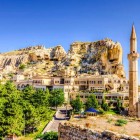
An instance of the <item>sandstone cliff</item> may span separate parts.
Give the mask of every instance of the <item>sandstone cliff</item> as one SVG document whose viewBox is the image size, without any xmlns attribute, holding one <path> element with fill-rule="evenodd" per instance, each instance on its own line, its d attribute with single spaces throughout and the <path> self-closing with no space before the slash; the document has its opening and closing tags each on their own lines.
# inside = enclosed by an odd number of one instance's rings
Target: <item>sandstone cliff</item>
<svg viewBox="0 0 140 140">
<path fill-rule="evenodd" d="M 125 75 L 122 63 L 122 48 L 120 44 L 121 43 L 116 42 L 116 43 L 109 39 L 104 39 L 106 40 L 102 40 L 95 42 L 76 42 L 72 43 L 69 51 L 67 55 L 61 63 L 61 69 L 62 67 L 62 66 L 66 68 L 68 67 L 72 69 L 74 69 L 78 72 L 83 73 L 95 74 L 95 73 L 99 72 L 99 74 L 107 74 L 109 73 L 116 74 L 120 77 L 125 77 Z"/>
<path fill-rule="evenodd" d="M 39 75 L 43 75 L 43 74 L 51 76 L 61 76 L 68 75 L 75 76 L 75 75 L 84 73 L 93 74 L 99 73 L 100 74 L 107 74 L 109 73 L 116 74 L 120 77 L 125 77 L 125 75 L 122 63 L 122 48 L 120 44 L 121 43 L 116 42 L 116 43 L 109 39 L 99 40 L 101 41 L 91 42 L 75 42 L 71 44 L 70 49 L 67 54 L 65 51 L 63 47 L 59 45 L 55 47 L 51 48 L 45 48 L 44 46 L 40 46 L 30 47 L 10 52 L 6 53 L 0 54 L 0 67 L 4 69 L 8 66 L 10 66 L 15 70 L 18 72 L 21 71 L 19 68 L 20 65 L 23 64 L 26 66 L 23 72 L 23 73 L 27 73 L 32 70 L 32 72 L 36 73 Z"/>
</svg>

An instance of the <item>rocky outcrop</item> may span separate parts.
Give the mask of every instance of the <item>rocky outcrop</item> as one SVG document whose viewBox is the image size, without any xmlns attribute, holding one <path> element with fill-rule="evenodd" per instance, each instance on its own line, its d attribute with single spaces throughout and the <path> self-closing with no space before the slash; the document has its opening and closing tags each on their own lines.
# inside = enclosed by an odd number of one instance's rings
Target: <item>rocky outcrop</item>
<svg viewBox="0 0 140 140">
<path fill-rule="evenodd" d="M 118 134 L 118 133 L 107 130 L 103 131 L 104 132 L 94 130 L 90 130 L 90 129 L 84 127 L 78 126 L 68 123 L 62 123 L 64 124 L 59 124 L 58 133 L 59 133 L 58 138 L 58 140 L 139 140 L 138 138 L 122 134 Z"/>
<path fill-rule="evenodd" d="M 51 52 L 50 57 L 50 59 L 55 60 L 56 60 L 59 61 L 57 60 L 61 61 L 66 55 L 66 53 L 63 47 L 59 45 L 59 46 L 54 47 Z"/>
<path fill-rule="evenodd" d="M 2 55 L 1 53 L 0 58 L 0 66 L 3 67 L 7 67 L 5 66 L 9 65 L 13 67 L 17 67 L 22 63 L 27 63 L 28 61 L 28 55 L 27 54 L 21 55 L 13 55 L 7 56 L 9 55 Z"/>
<path fill-rule="evenodd" d="M 80 68 L 78 71 L 78 72 L 83 73 L 89 73 L 93 74 L 97 72 L 98 70 L 99 74 L 116 74 L 120 77 L 125 77 L 125 74 L 122 63 L 122 48 L 120 44 L 121 43 L 116 42 L 116 43 L 109 39 L 104 39 L 106 40 L 102 40 L 94 42 L 76 42 L 72 43 L 69 51 L 67 55 L 60 66 L 70 67 L 74 69 L 80 66 Z"/>
<path fill-rule="evenodd" d="M 59 45 L 55 47 L 51 48 L 47 48 L 47 49 L 43 46 L 28 47 L 23 49 L 2 54 L 0 54 L 0 67 L 4 67 L 8 65 L 9 65 L 15 68 L 15 69 L 19 67 L 20 64 L 36 64 L 36 68 L 40 66 L 40 62 L 45 65 L 46 65 L 43 69 L 48 70 L 45 72 L 47 72 L 52 75 L 55 73 L 55 75 L 60 76 L 69 75 L 74 76 L 77 74 L 85 73 L 94 74 L 98 73 L 101 74 L 116 74 L 120 77 L 125 77 L 124 66 L 123 68 L 122 61 L 122 48 L 120 44 L 109 39 L 105 39 L 100 41 L 92 42 L 75 42 L 70 45 L 70 49 L 67 54 L 63 47 Z"/>
<path fill-rule="evenodd" d="M 45 47 L 41 46 L 37 46 L 33 47 L 29 47 L 15 51 L 10 52 L 6 53 L 0 54 L 0 66 L 2 67 L 6 67 L 4 66 L 10 65 L 14 67 L 18 67 L 20 64 L 24 64 L 32 62 L 36 62 L 44 60 L 60 60 L 67 55 L 66 54 L 66 53 L 62 46 L 57 46 L 53 48 L 46 49 Z"/>
</svg>

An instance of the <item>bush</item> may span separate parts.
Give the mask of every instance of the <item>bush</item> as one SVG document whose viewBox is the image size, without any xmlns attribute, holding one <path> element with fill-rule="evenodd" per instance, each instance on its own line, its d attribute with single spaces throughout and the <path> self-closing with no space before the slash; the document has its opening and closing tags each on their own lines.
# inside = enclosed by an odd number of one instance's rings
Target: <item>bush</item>
<svg viewBox="0 0 140 140">
<path fill-rule="evenodd" d="M 36 139 L 39 138 L 42 140 L 58 140 L 58 133 L 56 132 L 46 132 L 46 133 L 37 137 Z"/>
<path fill-rule="evenodd" d="M 100 115 L 101 114 L 105 114 L 105 112 L 101 107 L 99 110 Z"/>
<path fill-rule="evenodd" d="M 12 79 L 13 77 L 13 73 L 10 73 L 9 75 Z"/>
<path fill-rule="evenodd" d="M 24 64 L 20 64 L 19 69 L 25 69 L 25 65 Z"/>
<path fill-rule="evenodd" d="M 126 124 L 127 124 L 127 120 L 121 119 L 120 119 L 116 121 L 115 125 L 118 126 L 122 126 Z"/>
</svg>

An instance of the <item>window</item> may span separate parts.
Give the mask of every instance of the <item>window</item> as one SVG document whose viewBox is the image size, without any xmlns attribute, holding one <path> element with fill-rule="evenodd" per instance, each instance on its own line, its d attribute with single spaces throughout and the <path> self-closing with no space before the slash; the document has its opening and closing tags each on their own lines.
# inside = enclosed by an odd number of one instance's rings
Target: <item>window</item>
<svg viewBox="0 0 140 140">
<path fill-rule="evenodd" d="M 117 99 L 117 96 L 112 96 L 113 101 L 114 100 Z"/>
<path fill-rule="evenodd" d="M 123 81 L 123 83 L 126 83 L 126 81 Z"/>
<path fill-rule="evenodd" d="M 104 97 L 108 100 L 109 99 L 108 96 Z"/>
<path fill-rule="evenodd" d="M 55 81 L 55 83 L 59 83 L 59 81 Z"/>
<path fill-rule="evenodd" d="M 102 96 L 98 96 L 98 99 L 102 99 Z"/>
<path fill-rule="evenodd" d="M 98 84 L 102 84 L 102 81 L 98 81 Z"/>
<path fill-rule="evenodd" d="M 65 80 L 65 83 L 69 83 L 71 82 L 67 80 L 66 82 Z"/>
<path fill-rule="evenodd" d="M 124 100 L 129 100 L 129 97 L 127 96 L 125 96 Z"/>
<path fill-rule="evenodd" d="M 86 81 L 80 81 L 80 84 L 86 84 Z"/>
</svg>

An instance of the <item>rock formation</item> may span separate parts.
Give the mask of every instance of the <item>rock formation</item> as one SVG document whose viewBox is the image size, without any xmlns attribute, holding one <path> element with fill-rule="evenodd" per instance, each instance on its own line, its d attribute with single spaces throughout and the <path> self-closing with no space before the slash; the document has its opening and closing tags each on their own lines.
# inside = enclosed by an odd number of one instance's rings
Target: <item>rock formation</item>
<svg viewBox="0 0 140 140">
<path fill-rule="evenodd" d="M 81 67 L 78 71 L 81 73 L 90 73 L 94 74 L 98 69 L 99 74 L 106 74 L 110 73 L 112 74 L 116 74 L 120 77 L 125 77 L 125 74 L 122 63 L 122 49 L 121 45 L 117 42 L 115 44 L 112 40 L 108 39 L 104 39 L 106 40 L 102 40 L 95 42 L 78 42 L 72 43 L 69 51 L 67 57 L 64 58 L 61 65 L 68 67 L 68 66 L 73 68 L 73 69 L 79 66 Z"/>
<path fill-rule="evenodd" d="M 46 48 L 42 46 L 29 47 L 15 51 L 0 54 L 0 67 L 4 69 L 7 65 L 12 67 L 17 70 L 20 64 L 24 64 L 27 66 L 25 71 L 30 70 L 31 68 L 38 73 L 42 72 L 43 73 L 52 75 L 63 76 L 65 75 L 74 76 L 77 74 L 85 73 L 92 74 L 96 74 L 97 72 L 100 74 L 106 74 L 110 73 L 112 74 L 116 74 L 120 77 L 125 77 L 125 74 L 124 69 L 122 63 L 122 48 L 120 44 L 121 43 L 116 42 L 116 43 L 109 39 L 99 40 L 101 41 L 91 42 L 75 42 L 70 45 L 70 50 L 66 53 L 63 47 L 59 45 L 55 47 L 51 48 Z"/>
</svg>

